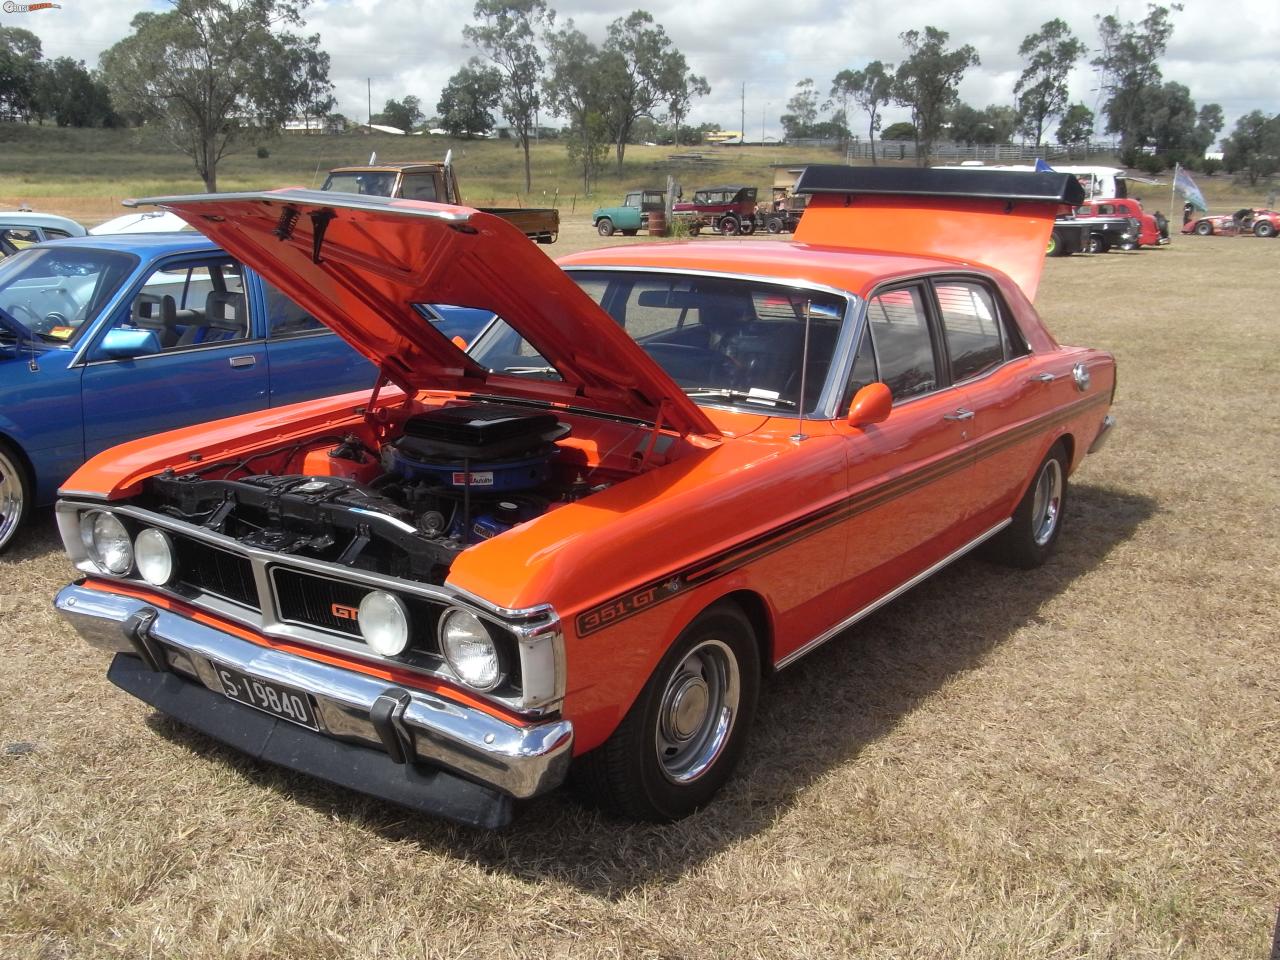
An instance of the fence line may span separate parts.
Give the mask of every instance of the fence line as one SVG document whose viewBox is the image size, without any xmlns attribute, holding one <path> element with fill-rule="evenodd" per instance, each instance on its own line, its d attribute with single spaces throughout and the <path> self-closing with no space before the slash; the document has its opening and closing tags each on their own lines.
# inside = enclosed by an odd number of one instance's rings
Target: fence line
<svg viewBox="0 0 1280 960">
<path fill-rule="evenodd" d="M 1079 145 L 1042 144 L 1038 147 L 1020 144 L 971 145 L 949 142 L 934 142 L 930 161 L 943 163 L 975 160 L 993 163 L 1008 163 L 1031 162 L 1040 157 L 1048 161 L 1081 158 L 1102 153 L 1114 153 L 1118 149 L 1115 143 L 1098 142 Z M 877 141 L 874 145 L 874 156 L 879 159 L 894 160 L 908 160 L 917 158 L 915 141 Z M 873 158 L 872 144 L 854 141 L 846 147 L 846 163 Z"/>
</svg>

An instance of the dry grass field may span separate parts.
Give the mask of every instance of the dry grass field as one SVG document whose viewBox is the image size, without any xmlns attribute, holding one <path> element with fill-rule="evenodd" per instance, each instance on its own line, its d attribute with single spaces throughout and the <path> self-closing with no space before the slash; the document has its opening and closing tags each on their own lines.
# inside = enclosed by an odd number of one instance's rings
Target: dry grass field
<svg viewBox="0 0 1280 960">
<path fill-rule="evenodd" d="M 1039 305 L 1059 339 L 1111 348 L 1119 360 L 1118 430 L 1075 476 L 1059 553 L 1044 569 L 1022 574 L 968 557 L 772 681 L 740 773 L 714 805 L 674 827 L 642 826 L 606 818 L 562 791 L 530 804 L 512 828 L 496 834 L 459 829 L 257 764 L 167 721 L 106 683 L 104 658 L 90 654 L 50 610 L 50 596 L 71 577 L 47 514 L 0 566 L 0 955 L 9 958 L 665 958 L 1257 958 L 1267 955 L 1280 891 L 1280 439 L 1276 416 L 1280 379 L 1280 240 L 1184 238 L 1165 249 L 1048 261 Z M 579 218 L 554 252 L 596 242 Z"/>
</svg>

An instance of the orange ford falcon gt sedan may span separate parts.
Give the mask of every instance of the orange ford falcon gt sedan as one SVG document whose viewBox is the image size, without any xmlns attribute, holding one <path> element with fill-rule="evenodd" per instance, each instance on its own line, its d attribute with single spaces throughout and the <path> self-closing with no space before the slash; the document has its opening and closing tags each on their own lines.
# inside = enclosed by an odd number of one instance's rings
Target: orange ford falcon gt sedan
<svg viewBox="0 0 1280 960">
<path fill-rule="evenodd" d="M 520 800 L 557 788 L 573 768 L 601 804 L 637 819 L 676 820 L 710 800 L 739 762 L 763 681 L 979 544 L 1020 568 L 1044 563 L 1061 533 L 1071 474 L 1108 434 L 1116 370 L 1108 353 L 1057 344 L 1031 306 L 1055 212 L 1082 200 L 1069 175 L 808 167 L 797 186 L 812 199 L 793 241 L 691 241 L 589 251 L 553 262 L 506 222 L 469 208 L 297 190 L 158 199 L 352 343 L 382 370 L 375 390 L 264 411 L 135 441 L 98 455 L 66 482 L 57 511 L 63 541 L 82 578 L 60 592 L 55 605 L 89 642 L 113 652 L 110 682 L 176 719 L 250 755 L 436 816 L 489 827 L 509 823 Z M 428 322 L 441 305 L 482 310 L 493 317 L 466 350 Z"/>
</svg>

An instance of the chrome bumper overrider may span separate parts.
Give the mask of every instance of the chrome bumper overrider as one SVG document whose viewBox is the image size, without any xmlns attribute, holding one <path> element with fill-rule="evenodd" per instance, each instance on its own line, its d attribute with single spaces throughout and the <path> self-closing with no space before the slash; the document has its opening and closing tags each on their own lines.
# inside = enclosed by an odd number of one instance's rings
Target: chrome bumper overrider
<svg viewBox="0 0 1280 960">
<path fill-rule="evenodd" d="M 1112 415 L 1108 414 L 1104 418 L 1098 433 L 1090 446 L 1088 450 L 1089 454 L 1095 453 L 1103 447 L 1116 423 L 1116 418 Z"/>
<path fill-rule="evenodd" d="M 157 669 L 177 674 L 221 695 L 222 689 L 213 667 L 214 662 L 311 694 L 322 733 L 332 739 L 384 752 L 396 763 L 419 762 L 451 771 L 519 799 L 549 791 L 564 780 L 571 760 L 573 729 L 568 721 L 556 720 L 521 726 L 428 692 L 397 686 L 393 682 L 259 645 L 140 600 L 72 584 L 58 593 L 55 606 L 89 644 L 108 651 L 139 655 Z M 256 714 L 253 707 L 237 705 Z"/>
</svg>

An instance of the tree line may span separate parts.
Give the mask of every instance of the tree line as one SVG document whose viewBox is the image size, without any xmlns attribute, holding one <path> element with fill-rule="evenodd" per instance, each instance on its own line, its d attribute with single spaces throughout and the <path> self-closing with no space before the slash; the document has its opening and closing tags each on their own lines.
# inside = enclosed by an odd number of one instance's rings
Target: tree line
<svg viewBox="0 0 1280 960">
<path fill-rule="evenodd" d="M 1017 50 L 1025 65 L 1013 88 L 1013 105 L 990 105 L 980 110 L 960 101 L 957 91 L 968 69 L 980 65 L 980 55 L 971 45 L 951 46 L 948 32 L 929 26 L 900 34 L 906 56 L 896 65 L 878 60 L 836 73 L 824 103 L 811 77 L 800 81 L 781 119 L 787 138 L 850 136 L 851 108 L 865 114 L 865 130 L 873 152 L 885 108 L 893 104 L 909 109 L 911 120 L 885 133 L 916 140 L 918 163 L 927 166 L 936 141 L 943 135 L 968 145 L 1006 143 L 1017 133 L 1039 148 L 1056 121 L 1058 142 L 1070 145 L 1086 144 L 1093 136 L 1097 119 L 1084 103 L 1069 103 L 1068 80 L 1071 71 L 1088 55 L 1088 48 L 1062 19 L 1054 18 L 1023 39 Z M 1097 71 L 1104 96 L 1105 132 L 1119 136 L 1123 163 L 1155 172 L 1174 162 L 1198 163 L 1223 129 L 1223 113 L 1218 103 L 1197 108 L 1186 85 L 1163 81 L 1160 63 L 1172 34 L 1171 12 L 1182 8 L 1149 4 L 1146 17 L 1139 22 L 1123 21 L 1113 14 L 1094 18 L 1100 44 L 1089 64 Z M 1247 166 L 1249 161 L 1230 145 L 1236 134 L 1228 140 L 1228 169 Z M 818 119 L 822 110 L 831 111 L 829 119 Z"/>
<path fill-rule="evenodd" d="M 38 37 L 20 28 L 0 28 L 0 120 L 79 126 L 145 124 L 161 131 L 193 161 L 208 190 L 216 190 L 218 161 L 227 154 L 298 116 L 307 122 L 335 117 L 328 58 L 315 35 L 303 36 L 305 0 L 171 0 L 171 10 L 136 14 L 129 35 L 103 53 L 96 73 L 71 58 L 44 60 Z M 620 173 L 628 143 L 655 136 L 658 123 L 670 124 L 677 144 L 692 131 L 682 125 L 696 100 L 711 91 L 705 78 L 693 72 L 664 29 L 643 9 L 613 20 L 602 40 L 593 40 L 541 0 L 477 0 L 462 37 L 477 52 L 449 79 L 438 101 L 436 123 L 458 137 L 479 136 L 493 130 L 499 112 L 523 153 L 526 191 L 532 187 L 530 147 L 544 112 L 569 121 L 562 135 L 588 191 L 613 152 Z M 1013 104 L 976 108 L 959 101 L 958 88 L 966 73 L 982 61 L 971 44 L 952 46 L 949 33 L 932 26 L 900 33 L 904 56 L 896 65 L 878 60 L 836 73 L 825 101 L 811 77 L 800 81 L 781 119 L 788 138 L 845 138 L 860 111 L 874 161 L 876 136 L 914 138 L 918 162 L 926 165 L 941 136 L 967 143 L 1000 143 L 1019 134 L 1039 147 L 1055 124 L 1059 141 L 1079 145 L 1092 139 L 1097 119 L 1083 103 L 1068 103 L 1067 78 L 1089 51 L 1063 19 L 1054 18 L 1023 39 L 1018 51 L 1025 65 L 1013 89 Z M 1105 132 L 1119 136 L 1124 164 L 1156 171 L 1174 160 L 1196 162 L 1223 130 L 1220 105 L 1196 106 L 1186 85 L 1164 81 L 1159 65 L 1173 31 L 1170 7 L 1150 3 L 1141 22 L 1125 21 L 1114 15 L 1094 17 L 1099 43 L 1089 63 L 1097 72 L 1104 97 Z M 1280 117 L 1256 111 L 1241 119 L 1224 143 L 1226 169 L 1260 179 L 1280 168 Z M 425 119 L 418 97 L 389 100 L 375 120 L 408 130 Z M 882 114 L 891 104 L 907 108 L 911 120 L 881 132 Z"/>
</svg>

